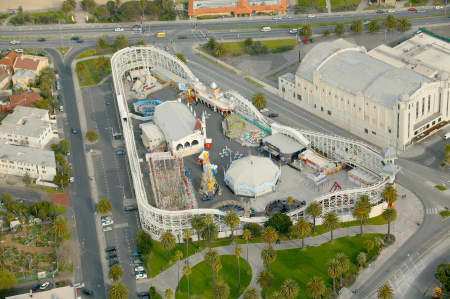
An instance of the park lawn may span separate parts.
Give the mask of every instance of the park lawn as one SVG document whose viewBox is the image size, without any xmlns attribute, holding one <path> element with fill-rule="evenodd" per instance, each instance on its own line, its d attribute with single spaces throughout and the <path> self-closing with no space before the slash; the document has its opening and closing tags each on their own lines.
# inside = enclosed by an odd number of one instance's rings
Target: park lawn
<svg viewBox="0 0 450 299">
<path fill-rule="evenodd" d="M 449 217 L 450 215 L 450 211 L 448 210 L 443 210 L 445 211 L 441 211 L 440 214 L 443 218 Z"/>
<path fill-rule="evenodd" d="M 57 189 L 49 188 L 37 185 L 26 185 L 26 187 L 34 189 L 37 189 L 46 192 L 50 194 L 62 194 L 65 192 Z"/>
<path fill-rule="evenodd" d="M 114 53 L 114 49 L 111 45 L 110 47 L 98 53 L 97 52 L 96 48 L 91 48 L 84 51 L 79 54 L 76 58 L 77 59 L 89 57 L 99 55 L 105 55 L 112 54 Z"/>
<path fill-rule="evenodd" d="M 240 259 L 241 288 L 239 292 L 238 287 L 238 271 L 237 258 L 233 255 L 221 255 L 220 257 L 222 268 L 219 272 L 217 281 L 220 280 L 224 281 L 230 288 L 230 299 L 239 297 L 250 283 L 252 275 L 252 270 L 249 266 L 249 274 L 246 273 L 247 263 L 245 259 L 241 258 Z M 190 295 L 192 298 L 207 299 L 214 298 L 212 291 L 213 290 L 211 278 L 211 267 L 204 261 L 192 267 L 192 272 L 189 278 L 190 284 Z M 187 293 L 187 278 L 183 276 L 178 286 L 175 298 L 180 299 L 188 298 Z"/>
<path fill-rule="evenodd" d="M 277 260 L 270 266 L 275 279 L 273 286 L 268 289 L 268 294 L 272 294 L 275 290 L 279 290 L 283 281 L 289 278 L 294 280 L 298 283 L 299 289 L 299 294 L 297 298 L 310 298 L 307 294 L 307 282 L 314 276 L 318 276 L 323 278 L 328 288 L 332 289 L 332 280 L 327 276 L 326 265 L 338 252 L 343 252 L 349 257 L 351 264 L 349 272 L 345 275 L 357 274 L 357 256 L 361 251 L 365 251 L 363 244 L 364 241 L 369 239 L 373 241 L 376 236 L 382 238 L 383 234 L 367 234 L 362 236 L 344 237 L 336 239 L 332 242 L 328 242 L 316 247 L 308 247 L 303 250 L 297 249 L 281 250 L 277 251 Z M 367 257 L 368 262 L 375 254 L 375 249 Z"/>
<path fill-rule="evenodd" d="M 371 218 L 370 217 L 365 225 L 382 225 L 387 224 L 382 215 L 381 215 Z M 359 226 L 360 224 L 361 223 L 357 220 L 353 220 L 355 221 L 342 222 L 340 223 L 340 227 L 342 228 L 354 226 Z M 317 225 L 316 228 L 316 233 L 311 235 L 314 236 L 320 235 L 329 232 L 328 228 L 327 230 L 323 225 Z M 364 226 L 363 229 L 364 231 Z"/>
<path fill-rule="evenodd" d="M 326 0 L 298 0 L 298 6 L 303 7 L 307 7 L 322 8 L 326 9 Z"/>
<path fill-rule="evenodd" d="M 348 9 L 346 10 L 352 10 L 356 9 L 357 6 L 361 0 L 330 0 L 331 8 L 332 11 L 340 11 L 344 10 L 341 8 L 347 7 Z M 354 9 L 351 9 L 351 7 L 354 7 Z"/>
<path fill-rule="evenodd" d="M 297 43 L 296 39 L 281 39 L 277 40 L 264 40 L 260 41 L 262 45 L 263 45 L 267 46 L 269 51 L 271 51 L 277 48 L 285 46 L 290 46 L 294 47 Z M 244 42 L 226 42 L 222 43 L 224 47 L 227 54 L 240 55 L 244 54 L 245 52 Z"/>
<path fill-rule="evenodd" d="M 96 65 L 98 61 L 98 59 L 91 59 L 83 61 L 77 63 L 77 65 L 76 69 L 78 77 L 80 84 L 80 86 L 88 86 L 98 84 L 100 81 L 111 73 L 111 69 L 110 67 L 106 68 L 103 74 L 99 71 Z M 85 69 L 86 70 L 82 71 L 78 68 L 82 65 L 84 65 Z"/>
<path fill-rule="evenodd" d="M 58 47 L 57 49 L 61 54 L 63 56 L 71 49 L 68 47 Z"/>
<path fill-rule="evenodd" d="M 428 0 L 415 0 L 413 1 L 409 0 L 411 1 L 407 1 L 404 3 L 404 7 L 412 7 L 410 6 L 414 7 L 425 6 L 428 2 Z"/>
</svg>

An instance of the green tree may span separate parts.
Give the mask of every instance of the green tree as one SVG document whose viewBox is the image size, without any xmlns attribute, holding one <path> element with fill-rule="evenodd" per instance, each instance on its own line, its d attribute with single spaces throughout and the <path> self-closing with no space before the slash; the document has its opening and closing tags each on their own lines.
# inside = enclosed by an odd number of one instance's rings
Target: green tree
<svg viewBox="0 0 450 299">
<path fill-rule="evenodd" d="M 366 250 L 368 254 L 373 250 L 374 246 L 374 242 L 372 240 L 368 239 L 363 242 L 364 247 Z"/>
<path fill-rule="evenodd" d="M 270 246 L 265 246 L 261 252 L 261 258 L 266 266 L 266 267 L 270 272 L 270 264 L 272 264 L 276 259 L 277 255 L 275 250 Z"/>
<path fill-rule="evenodd" d="M 387 236 L 390 236 L 390 223 L 396 220 L 397 216 L 397 213 L 395 208 L 387 208 L 383 211 L 382 216 L 385 221 L 387 221 L 388 225 Z"/>
<path fill-rule="evenodd" d="M 61 215 L 58 215 L 55 219 L 55 221 L 53 225 L 56 238 L 58 239 L 56 240 L 68 239 L 70 236 L 70 229 L 69 227 L 67 218 Z"/>
<path fill-rule="evenodd" d="M 237 259 L 238 269 L 238 290 L 240 294 L 240 286 L 241 288 L 240 280 L 241 276 L 240 273 L 240 258 L 242 254 L 242 248 L 240 246 L 236 246 L 235 249 L 235 255 Z"/>
<path fill-rule="evenodd" d="M 95 9 L 96 5 L 96 4 L 95 0 L 82 0 L 81 2 L 81 6 L 84 11 L 89 11 Z"/>
<path fill-rule="evenodd" d="M 385 28 L 386 28 L 390 31 L 394 29 L 396 27 L 397 23 L 397 21 L 393 15 L 388 15 L 383 22 Z"/>
<path fill-rule="evenodd" d="M 216 47 L 217 42 L 212 36 L 205 45 L 205 47 L 211 51 Z"/>
<path fill-rule="evenodd" d="M 128 297 L 129 291 L 126 286 L 122 283 L 116 283 L 110 288 L 109 293 L 109 299 L 127 299 Z"/>
<path fill-rule="evenodd" d="M 377 254 L 381 254 L 380 253 L 384 245 L 384 241 L 380 238 L 379 237 L 375 237 L 374 240 L 375 247 L 377 248 Z"/>
<path fill-rule="evenodd" d="M 9 289 L 13 287 L 18 284 L 18 282 L 14 274 L 9 271 L 9 270 L 5 268 L 1 268 L 3 269 L 0 269 L 0 290 L 4 290 Z"/>
<path fill-rule="evenodd" d="M 370 204 L 369 197 L 366 195 L 361 195 L 359 199 L 355 204 L 355 206 L 352 214 L 360 223 L 360 236 L 364 235 L 363 234 L 363 225 L 368 221 L 371 210 L 371 206 Z"/>
<path fill-rule="evenodd" d="M 237 214 L 233 211 L 229 210 L 226 215 L 224 219 L 224 220 L 226 224 L 230 229 L 231 233 L 231 238 L 234 242 L 234 230 L 238 227 L 240 223 L 240 219 Z"/>
<path fill-rule="evenodd" d="M 365 264 L 367 260 L 367 256 L 366 253 L 362 252 L 360 252 L 357 257 L 358 265 L 361 267 L 363 267 Z"/>
<path fill-rule="evenodd" d="M 249 47 L 253 45 L 254 43 L 253 39 L 250 37 L 248 38 L 246 38 L 243 43 L 245 47 Z"/>
<path fill-rule="evenodd" d="M 340 224 L 338 216 L 333 212 L 329 212 L 325 215 L 324 220 L 324 225 L 329 231 L 330 229 L 331 241 L 333 241 L 333 231 L 341 226 L 340 225 Z"/>
<path fill-rule="evenodd" d="M 265 242 L 270 246 L 268 247 L 272 247 L 272 243 L 274 243 L 278 238 L 279 237 L 278 234 L 275 229 L 271 226 L 267 226 L 264 230 L 263 234 L 264 242 Z"/>
<path fill-rule="evenodd" d="M 205 218 L 205 225 L 201 233 L 203 239 L 208 241 L 208 245 L 210 245 L 212 241 L 216 240 L 218 236 L 218 229 L 216 225 L 213 221 L 213 220 L 212 216 L 208 214 Z"/>
<path fill-rule="evenodd" d="M 326 268 L 328 276 L 333 279 L 333 291 L 336 295 L 336 286 L 335 284 L 336 280 L 340 275 L 340 266 L 338 261 L 336 260 L 338 259 L 333 258 L 327 263 Z"/>
<path fill-rule="evenodd" d="M 95 44 L 96 51 L 98 54 L 102 54 L 109 48 L 109 44 L 107 43 L 106 39 L 102 37 L 102 38 L 97 39 L 96 46 Z"/>
<path fill-rule="evenodd" d="M 164 249 L 168 251 L 168 260 L 170 263 L 170 251 L 175 247 L 176 243 L 176 241 L 174 235 L 169 231 L 165 232 L 161 235 L 161 245 Z"/>
<path fill-rule="evenodd" d="M 247 229 L 251 232 L 251 234 L 252 238 L 258 238 L 262 236 L 263 231 L 263 227 L 257 223 L 246 223 L 243 228 L 244 230 Z"/>
<path fill-rule="evenodd" d="M 342 289 L 343 283 L 343 274 L 347 273 L 349 271 L 350 267 L 350 261 L 348 257 L 342 252 L 338 252 L 340 253 L 337 253 L 335 258 L 337 261 L 339 265 L 340 269 L 339 274 L 340 272 L 340 286 Z"/>
<path fill-rule="evenodd" d="M 175 253 L 174 257 L 177 264 L 178 270 L 177 269 L 178 281 L 177 279 L 178 283 L 180 280 L 179 276 L 180 272 L 180 265 L 179 261 L 183 258 L 183 254 L 182 251 L 178 250 Z"/>
<path fill-rule="evenodd" d="M 215 274 L 215 268 L 216 264 L 220 263 L 220 257 L 217 250 L 215 249 L 211 249 L 211 248 L 206 252 L 205 257 L 205 261 L 211 268 L 212 280 L 212 284 L 214 287 L 215 283 L 215 277 L 214 272 Z"/>
<path fill-rule="evenodd" d="M 334 34 L 340 35 L 344 34 L 346 31 L 345 25 L 341 23 L 338 23 L 335 27 L 334 32 L 336 33 Z"/>
<path fill-rule="evenodd" d="M 184 55 L 182 54 L 184 53 L 177 53 L 176 56 L 178 59 L 185 63 L 187 62 L 187 61 Z"/>
<path fill-rule="evenodd" d="M 388 283 L 386 283 L 384 284 L 378 288 L 377 293 L 378 299 L 393 299 L 394 297 L 393 289 L 391 287 Z"/>
<path fill-rule="evenodd" d="M 312 26 L 311 24 L 307 24 L 303 26 L 302 25 L 300 32 L 300 36 L 305 39 L 309 39 L 312 36 L 313 32 Z"/>
<path fill-rule="evenodd" d="M 270 299 L 283 299 L 287 298 L 283 295 L 283 293 L 277 290 L 276 290 L 270 295 Z"/>
<path fill-rule="evenodd" d="M 109 199 L 103 198 L 99 201 L 99 202 L 97 206 L 97 211 L 102 214 L 108 213 L 108 212 L 112 211 L 112 205 L 110 201 L 107 200 Z"/>
<path fill-rule="evenodd" d="M 198 246 L 200 246 L 200 234 L 203 229 L 205 225 L 204 219 L 200 215 L 196 215 L 191 218 L 191 224 L 192 228 L 196 231 L 198 239 Z"/>
<path fill-rule="evenodd" d="M 367 28 L 368 32 L 371 33 L 379 32 L 380 30 L 380 25 L 379 25 L 377 20 L 371 20 L 368 25 Z"/>
<path fill-rule="evenodd" d="M 248 243 L 251 238 L 252 238 L 252 234 L 250 230 L 248 229 L 244 229 L 242 236 L 242 237 L 246 242 L 247 260 L 247 267 L 246 271 L 248 275 L 248 266 L 249 262 L 248 253 Z"/>
<path fill-rule="evenodd" d="M 263 290 L 265 292 L 267 292 L 267 289 L 273 285 L 274 281 L 275 280 L 273 275 L 269 270 L 265 269 L 259 273 L 257 278 L 257 282 Z"/>
<path fill-rule="evenodd" d="M 315 201 L 312 201 L 308 206 L 306 210 L 306 213 L 313 217 L 313 233 L 317 232 L 316 231 L 316 218 L 320 216 L 322 213 L 322 205 Z"/>
<path fill-rule="evenodd" d="M 266 100 L 265 95 L 259 92 L 257 93 L 255 93 L 252 98 L 252 104 L 259 110 L 261 110 L 265 108 L 266 104 Z"/>
<path fill-rule="evenodd" d="M 115 40 L 114 42 L 114 46 L 116 51 L 124 48 L 128 46 L 128 40 L 126 36 L 124 35 L 118 35 Z"/>
<path fill-rule="evenodd" d="M 244 294 L 244 295 L 243 299 L 259 299 L 259 295 L 257 289 L 253 287 L 249 287 Z"/>
<path fill-rule="evenodd" d="M 314 299 L 321 298 L 325 295 L 326 291 L 326 288 L 324 280 L 321 277 L 317 276 L 313 276 L 311 280 L 307 282 L 307 289 L 309 296 L 313 297 Z"/>
<path fill-rule="evenodd" d="M 330 34 L 330 29 L 329 31 L 328 29 L 324 31 L 323 34 L 324 37 L 328 37 Z"/>
<path fill-rule="evenodd" d="M 189 260 L 189 244 L 191 237 L 191 231 L 188 229 L 184 229 L 183 232 L 183 236 L 186 247 L 186 256 Z"/>
<path fill-rule="evenodd" d="M 441 283 L 443 291 L 447 293 L 450 291 L 450 264 L 440 264 L 437 268 L 437 270 L 435 274 L 435 278 Z"/>
<path fill-rule="evenodd" d="M 277 213 L 271 217 L 269 219 L 265 224 L 266 227 L 272 226 L 279 234 L 283 234 L 288 233 L 292 225 L 292 221 L 291 221 L 290 217 L 283 213 L 278 212 L 280 213 Z"/>
<path fill-rule="evenodd" d="M 69 12 L 73 10 L 75 8 L 71 5 L 71 1 L 67 0 L 66 0 L 64 1 L 63 2 L 61 8 L 62 11 L 67 14 Z"/>
<path fill-rule="evenodd" d="M 214 299 L 226 299 L 229 297 L 230 293 L 230 289 L 228 285 L 224 282 L 223 281 L 219 281 L 214 287 Z"/>
<path fill-rule="evenodd" d="M 312 231 L 311 225 L 307 222 L 306 222 L 304 218 L 299 218 L 297 222 L 292 228 L 292 232 L 294 236 L 301 239 L 302 241 L 302 250 L 304 247 L 304 239 L 310 236 Z"/>
<path fill-rule="evenodd" d="M 190 278 L 189 278 L 192 273 L 191 267 L 190 267 L 189 264 L 188 264 L 184 266 L 183 271 L 184 276 L 186 276 L 187 280 L 187 287 L 188 299 L 190 296 Z"/>
<path fill-rule="evenodd" d="M 152 240 L 151 236 L 144 231 L 142 230 L 137 233 L 136 238 L 137 247 L 140 253 L 144 255 L 148 255 L 151 251 L 152 245 Z"/>
<path fill-rule="evenodd" d="M 223 56 L 226 52 L 226 50 L 223 44 L 221 43 L 216 43 L 216 45 L 214 49 L 213 50 L 213 54 L 215 57 L 219 57 Z"/>
<path fill-rule="evenodd" d="M 173 297 L 174 295 L 172 290 L 170 289 L 166 289 L 165 292 L 165 299 L 173 299 Z"/>
<path fill-rule="evenodd" d="M 297 297 L 299 292 L 299 288 L 297 283 L 293 280 L 291 279 L 287 279 L 282 283 L 281 288 L 281 293 L 283 294 L 284 298 L 291 299 L 293 299 Z"/>
<path fill-rule="evenodd" d="M 411 24 L 408 20 L 407 18 L 401 18 L 398 22 L 397 26 L 397 30 L 403 32 L 407 31 L 411 28 Z"/>
<path fill-rule="evenodd" d="M 23 183 L 24 181 L 25 185 L 31 185 L 33 182 L 33 178 L 27 173 L 26 173 L 23 178 Z"/>
<path fill-rule="evenodd" d="M 98 140 L 99 136 L 97 132 L 93 130 L 88 130 L 86 133 L 86 137 L 90 142 L 94 142 Z"/>
<path fill-rule="evenodd" d="M 109 270 L 108 274 L 109 278 L 115 282 L 118 282 L 123 276 L 123 269 L 120 265 L 116 264 L 109 269 Z"/>
<path fill-rule="evenodd" d="M 157 298 L 157 292 L 155 287 L 153 286 L 152 285 L 149 289 L 149 297 L 153 299 L 153 298 Z"/>
<path fill-rule="evenodd" d="M 147 45 L 147 43 L 144 39 L 140 39 L 133 44 L 136 46 L 143 46 Z"/>
<path fill-rule="evenodd" d="M 355 20 L 353 21 L 352 22 L 350 28 L 352 32 L 356 33 L 360 33 L 364 31 L 364 26 L 362 20 Z"/>
</svg>

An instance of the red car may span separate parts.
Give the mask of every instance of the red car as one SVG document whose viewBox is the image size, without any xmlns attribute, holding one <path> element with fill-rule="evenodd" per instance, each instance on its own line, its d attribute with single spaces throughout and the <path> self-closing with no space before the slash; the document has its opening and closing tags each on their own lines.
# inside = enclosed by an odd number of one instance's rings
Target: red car
<svg viewBox="0 0 450 299">
<path fill-rule="evenodd" d="M 412 7 L 408 9 L 408 11 L 413 12 L 417 12 L 417 9 Z"/>
</svg>

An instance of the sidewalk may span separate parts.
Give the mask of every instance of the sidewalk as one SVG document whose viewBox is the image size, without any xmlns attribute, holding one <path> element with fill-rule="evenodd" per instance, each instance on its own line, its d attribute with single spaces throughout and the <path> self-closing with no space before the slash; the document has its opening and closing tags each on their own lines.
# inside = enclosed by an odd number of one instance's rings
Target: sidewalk
<svg viewBox="0 0 450 299">
<path fill-rule="evenodd" d="M 396 207 L 398 214 L 397 220 L 391 224 L 391 233 L 395 235 L 396 239 L 395 243 L 383 250 L 381 256 L 368 268 L 363 271 L 358 277 L 352 288 L 357 288 L 365 283 L 378 268 L 386 262 L 398 248 L 400 248 L 418 229 L 424 215 L 424 211 L 421 202 L 410 192 L 398 184 L 397 187 L 399 198 L 396 203 Z M 163 294 L 168 287 L 175 291 L 178 284 L 177 273 L 178 267 L 175 265 L 155 277 L 144 281 L 137 281 L 137 290 L 140 291 L 148 290 L 149 286 L 155 286 L 158 292 Z M 265 245 L 264 243 L 254 243 L 249 245 L 249 263 L 252 268 L 252 279 L 250 285 L 260 291 L 260 286 L 256 283 L 257 274 L 265 267 L 260 257 L 261 252 Z M 305 239 L 305 246 L 318 246 L 330 241 L 330 232 L 321 235 Z M 341 228 L 334 231 L 334 237 L 338 238 L 346 236 L 354 236 L 360 234 L 360 229 L 358 225 L 353 227 Z M 274 249 L 281 250 L 299 248 L 301 244 L 299 240 L 282 241 L 281 244 L 274 245 Z M 387 231 L 387 225 L 373 225 L 364 227 L 364 233 L 380 233 L 385 234 Z M 189 259 L 191 267 L 203 261 L 205 250 L 190 257 Z M 234 255 L 234 245 L 215 248 L 222 255 Z M 243 250 L 243 256 L 245 259 L 247 250 L 246 245 L 241 245 Z M 405 199 L 400 198 L 402 194 L 407 194 Z"/>
</svg>

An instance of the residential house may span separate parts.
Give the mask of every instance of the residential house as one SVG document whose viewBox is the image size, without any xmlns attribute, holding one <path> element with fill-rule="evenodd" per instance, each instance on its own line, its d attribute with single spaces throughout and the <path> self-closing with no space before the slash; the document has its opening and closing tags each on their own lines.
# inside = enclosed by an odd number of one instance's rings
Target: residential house
<svg viewBox="0 0 450 299">
<path fill-rule="evenodd" d="M 11 71 L 5 66 L 0 66 L 0 90 L 3 90 L 8 88 L 10 84 L 11 80 Z"/>
<path fill-rule="evenodd" d="M 14 74 L 12 77 L 13 85 L 15 90 L 21 89 L 25 90 L 28 89 L 28 86 L 35 81 L 37 76 L 34 72 L 30 70 L 18 69 Z"/>
<path fill-rule="evenodd" d="M 37 76 L 39 75 L 42 69 L 49 66 L 49 62 L 47 57 L 36 56 L 32 55 L 21 55 L 23 56 L 17 58 L 14 63 L 13 67 L 14 71 L 15 72 L 19 70 L 27 70 L 31 71 Z"/>
<path fill-rule="evenodd" d="M 12 111 L 17 106 L 31 106 L 42 99 L 42 98 L 39 93 L 35 92 L 32 93 L 14 94 L 9 97 L 9 101 L 4 102 L 0 104 L 0 110 L 3 111 Z"/>
<path fill-rule="evenodd" d="M 0 66 L 4 66 L 10 70 L 11 73 L 13 70 L 13 66 L 17 58 L 21 56 L 22 55 L 13 51 L 8 53 L 4 56 L 4 57 L 0 59 Z"/>
</svg>

